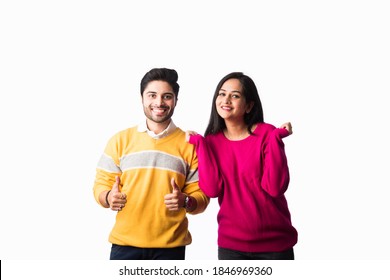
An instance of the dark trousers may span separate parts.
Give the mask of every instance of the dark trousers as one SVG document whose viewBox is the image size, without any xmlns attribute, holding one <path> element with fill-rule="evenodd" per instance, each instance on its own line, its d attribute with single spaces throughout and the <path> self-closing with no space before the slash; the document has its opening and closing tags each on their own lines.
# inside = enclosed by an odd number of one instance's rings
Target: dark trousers
<svg viewBox="0 0 390 280">
<path fill-rule="evenodd" d="M 242 252 L 223 248 L 219 247 L 218 250 L 218 259 L 221 260 L 294 260 L 294 252 L 292 248 L 285 251 L 279 252 Z"/>
<path fill-rule="evenodd" d="M 172 248 L 141 248 L 130 246 L 124 246 L 113 244 L 111 250 L 110 256 L 110 260 L 185 260 L 185 246 Z"/>
</svg>

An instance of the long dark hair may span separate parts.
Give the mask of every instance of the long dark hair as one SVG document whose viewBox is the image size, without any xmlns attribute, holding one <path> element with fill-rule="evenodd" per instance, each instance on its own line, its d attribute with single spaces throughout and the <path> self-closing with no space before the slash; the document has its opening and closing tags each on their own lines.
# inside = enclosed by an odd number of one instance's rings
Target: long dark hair
<svg viewBox="0 0 390 280">
<path fill-rule="evenodd" d="M 257 88 L 254 82 L 250 77 L 246 75 L 241 72 L 232 72 L 221 79 L 217 86 L 214 94 L 209 122 L 204 135 L 205 136 L 218 133 L 224 130 L 226 126 L 224 119 L 220 117 L 217 111 L 215 103 L 222 85 L 229 79 L 238 79 L 242 86 L 243 94 L 247 103 L 253 102 L 254 105 L 249 113 L 245 114 L 244 121 L 247 126 L 249 134 L 253 134 L 252 133 L 251 129 L 254 124 L 259 123 L 263 123 L 264 121 L 262 105 L 258 92 Z"/>
</svg>

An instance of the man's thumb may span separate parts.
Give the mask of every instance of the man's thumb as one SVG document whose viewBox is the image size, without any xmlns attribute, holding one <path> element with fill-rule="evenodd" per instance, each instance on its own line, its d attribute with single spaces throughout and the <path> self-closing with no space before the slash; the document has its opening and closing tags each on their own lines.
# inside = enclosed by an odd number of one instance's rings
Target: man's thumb
<svg viewBox="0 0 390 280">
<path fill-rule="evenodd" d="M 116 181 L 113 186 L 112 189 L 113 192 L 120 192 L 119 185 L 120 187 L 120 178 L 121 177 L 117 176 L 115 178 Z"/>
<path fill-rule="evenodd" d="M 173 190 L 172 193 L 176 193 L 181 191 L 180 190 L 176 183 L 174 178 L 172 178 L 171 181 L 171 185 Z"/>
</svg>

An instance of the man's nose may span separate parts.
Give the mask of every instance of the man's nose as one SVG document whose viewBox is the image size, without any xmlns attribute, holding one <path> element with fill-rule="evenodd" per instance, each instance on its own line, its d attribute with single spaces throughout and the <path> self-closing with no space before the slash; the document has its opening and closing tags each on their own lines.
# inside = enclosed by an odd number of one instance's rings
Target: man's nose
<svg viewBox="0 0 390 280">
<path fill-rule="evenodd" d="M 161 106 L 164 102 L 164 101 L 163 97 L 159 96 L 158 95 L 155 99 L 155 103 L 157 106 Z"/>
</svg>

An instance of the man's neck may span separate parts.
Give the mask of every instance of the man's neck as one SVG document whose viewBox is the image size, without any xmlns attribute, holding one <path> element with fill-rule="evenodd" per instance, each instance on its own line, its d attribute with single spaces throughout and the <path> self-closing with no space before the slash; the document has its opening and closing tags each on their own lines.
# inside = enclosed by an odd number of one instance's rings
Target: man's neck
<svg viewBox="0 0 390 280">
<path fill-rule="evenodd" d="M 171 121 L 171 119 L 168 120 L 162 123 L 158 123 L 151 121 L 148 118 L 146 121 L 147 128 L 151 131 L 152 131 L 156 134 L 158 134 L 165 130 L 169 125 Z"/>
</svg>

